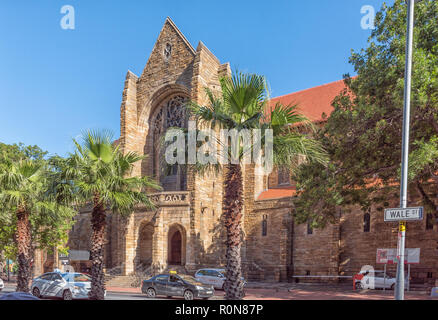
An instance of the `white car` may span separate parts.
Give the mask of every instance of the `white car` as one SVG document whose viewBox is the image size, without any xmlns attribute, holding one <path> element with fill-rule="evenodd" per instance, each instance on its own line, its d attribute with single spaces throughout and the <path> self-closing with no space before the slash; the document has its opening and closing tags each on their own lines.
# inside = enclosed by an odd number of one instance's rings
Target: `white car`
<svg viewBox="0 0 438 320">
<path fill-rule="evenodd" d="M 0 290 L 1 292 L 4 288 L 4 283 L 2 279 L 0 277 Z"/>
<path fill-rule="evenodd" d="M 225 276 L 225 270 L 223 269 L 199 269 L 195 274 L 195 279 L 204 284 L 212 285 L 216 289 L 223 289 L 224 283 L 226 279 Z"/>
<path fill-rule="evenodd" d="M 391 277 L 387 274 L 385 275 L 384 271 L 374 271 L 374 276 L 368 273 L 362 271 L 354 277 L 356 278 L 355 283 L 356 289 L 360 290 L 361 289 L 384 289 L 382 288 L 394 290 L 396 282 L 396 278 Z M 405 280 L 405 288 L 408 283 L 407 277 Z M 357 279 L 358 276 L 362 276 L 362 280 Z"/>
<path fill-rule="evenodd" d="M 31 286 L 31 291 L 33 295 L 39 298 L 46 297 L 58 297 L 65 300 L 80 299 L 87 299 L 89 298 L 88 294 L 91 288 L 91 278 L 87 275 L 79 273 L 67 273 L 51 272 L 42 275 L 34 279 Z"/>
<path fill-rule="evenodd" d="M 206 269 L 201 269 L 196 272 L 195 275 L 195 279 L 204 284 L 212 285 L 216 289 L 224 289 L 224 284 L 226 279 L 225 274 L 225 270 L 223 269 L 205 268 Z M 242 277 L 243 284 L 245 285 L 246 283 L 245 279 Z"/>
</svg>

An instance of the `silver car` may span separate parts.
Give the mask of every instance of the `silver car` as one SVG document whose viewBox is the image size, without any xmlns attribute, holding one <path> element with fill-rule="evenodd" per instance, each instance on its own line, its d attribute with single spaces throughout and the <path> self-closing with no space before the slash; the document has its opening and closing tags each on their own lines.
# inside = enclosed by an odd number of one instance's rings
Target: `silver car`
<svg viewBox="0 0 438 320">
<path fill-rule="evenodd" d="M 212 285 L 216 289 L 224 289 L 224 284 L 226 279 L 225 274 L 225 270 L 223 269 L 205 268 L 206 269 L 201 269 L 196 272 L 195 275 L 196 280 L 204 284 Z M 246 283 L 245 279 L 242 276 L 243 285 L 247 284 Z"/>
<path fill-rule="evenodd" d="M 44 297 L 56 297 L 64 299 L 62 300 L 83 299 L 87 299 L 89 298 L 88 294 L 91 288 L 91 278 L 85 274 L 79 273 L 66 273 L 53 272 L 49 273 L 46 273 L 34 279 L 31 286 L 31 291 L 33 295 L 39 298 Z"/>
<path fill-rule="evenodd" d="M 2 279 L 0 277 L 0 290 L 1 292 L 4 288 L 4 283 Z"/>
</svg>

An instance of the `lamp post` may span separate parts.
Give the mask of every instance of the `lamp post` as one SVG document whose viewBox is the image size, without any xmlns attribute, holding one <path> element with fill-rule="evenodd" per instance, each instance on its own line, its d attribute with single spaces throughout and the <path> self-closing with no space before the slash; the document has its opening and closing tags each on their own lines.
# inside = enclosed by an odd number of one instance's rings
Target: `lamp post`
<svg viewBox="0 0 438 320">
<path fill-rule="evenodd" d="M 412 67 L 413 43 L 414 19 L 414 12 L 416 0 L 407 0 L 408 9 L 407 20 L 406 58 L 405 75 L 404 113 L 403 128 L 402 159 L 400 202 L 400 208 L 407 208 L 408 200 L 407 196 L 409 156 L 410 124 L 411 85 Z M 395 300 L 404 300 L 405 280 L 404 263 L 405 265 L 405 250 L 406 222 L 401 220 L 399 227 L 398 242 L 398 258 L 397 273 L 395 291 Z"/>
</svg>

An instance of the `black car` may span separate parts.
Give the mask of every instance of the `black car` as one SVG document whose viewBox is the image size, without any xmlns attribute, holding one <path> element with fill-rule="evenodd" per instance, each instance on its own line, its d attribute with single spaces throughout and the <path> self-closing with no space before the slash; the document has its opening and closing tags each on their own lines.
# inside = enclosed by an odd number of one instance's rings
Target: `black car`
<svg viewBox="0 0 438 320">
<path fill-rule="evenodd" d="M 203 284 L 198 281 L 192 276 L 177 274 L 161 274 L 156 276 L 155 276 L 148 280 L 144 280 L 142 284 L 142 293 L 146 294 L 149 298 L 153 298 L 159 295 L 170 297 L 174 297 L 179 296 L 184 297 L 185 300 L 192 300 L 197 298 L 208 299 L 215 295 L 213 286 Z"/>
</svg>

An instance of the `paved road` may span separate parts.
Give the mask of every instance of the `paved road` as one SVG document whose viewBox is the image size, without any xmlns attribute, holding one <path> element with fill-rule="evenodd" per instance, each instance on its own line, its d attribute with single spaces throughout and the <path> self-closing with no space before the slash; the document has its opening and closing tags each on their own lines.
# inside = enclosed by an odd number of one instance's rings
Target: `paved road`
<svg viewBox="0 0 438 320">
<path fill-rule="evenodd" d="M 106 298 L 106 300 L 152 300 L 150 299 L 149 299 L 144 295 L 133 293 L 122 293 L 108 292 Z M 15 292 L 15 285 L 13 286 L 6 285 L 4 289 L 0 292 L 0 297 L 6 293 Z"/>
<path fill-rule="evenodd" d="M 155 299 L 150 299 L 146 297 L 147 296 L 139 293 L 131 293 L 107 292 L 107 294 L 105 300 L 183 300 L 183 298 L 175 298 L 169 299 L 165 297 L 159 297 Z M 4 289 L 0 292 L 0 297 L 6 293 L 15 292 L 15 285 L 12 285 L 6 284 Z M 213 300 L 220 299 L 220 297 L 214 297 Z M 48 298 L 47 300 L 52 300 L 52 298 Z"/>
<path fill-rule="evenodd" d="M 393 300 L 393 292 L 371 291 L 354 291 L 339 287 L 331 287 L 326 285 L 310 286 L 298 285 L 300 286 L 294 286 L 288 290 L 262 289 L 247 289 L 247 296 L 245 300 Z M 132 292 L 136 289 L 129 289 L 131 292 L 123 292 L 107 291 L 106 300 L 156 300 L 154 299 L 149 299 L 144 295 L 139 292 Z M 410 293 L 406 293 L 406 300 L 430 300 L 432 299 L 428 294 Z M 15 291 L 15 285 L 11 285 L 7 284 L 4 290 L 0 292 L 0 296 L 5 293 Z M 210 300 L 223 300 L 223 291 L 218 290 L 215 297 Z M 165 297 L 159 297 L 158 300 L 184 300 L 181 298 L 176 298 L 168 299 Z"/>
<path fill-rule="evenodd" d="M 1 296 L 6 293 L 14 292 L 15 290 L 15 285 L 13 286 L 11 286 L 7 284 L 5 284 L 5 288 L 0 292 L 0 296 Z"/>
</svg>

